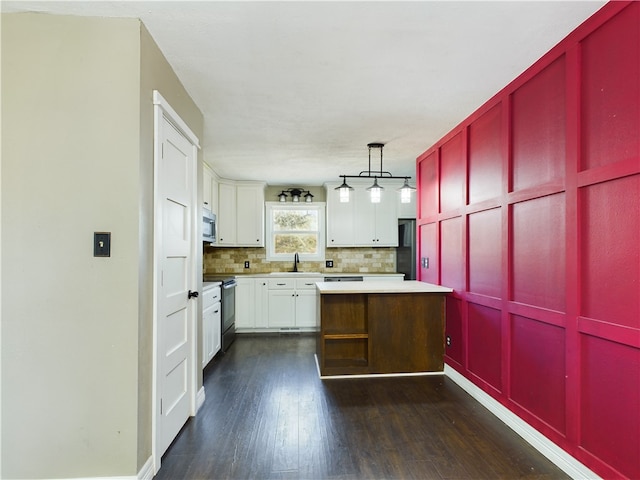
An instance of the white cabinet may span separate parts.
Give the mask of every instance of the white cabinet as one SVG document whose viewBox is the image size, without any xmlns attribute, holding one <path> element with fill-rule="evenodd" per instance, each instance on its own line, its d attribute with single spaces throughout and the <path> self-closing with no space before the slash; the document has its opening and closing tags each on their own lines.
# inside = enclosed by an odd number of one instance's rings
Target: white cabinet
<svg viewBox="0 0 640 480">
<path fill-rule="evenodd" d="M 220 286 L 211 286 L 203 289 L 202 340 L 202 368 L 206 366 L 221 348 L 221 306 L 220 299 L 221 297 Z"/>
<path fill-rule="evenodd" d="M 236 202 L 237 210 L 236 215 L 237 221 L 236 230 L 237 238 L 237 246 L 264 247 L 264 203 L 265 201 L 264 184 L 256 185 L 237 184 L 236 187 Z"/>
<path fill-rule="evenodd" d="M 327 247 L 368 247 L 372 246 L 387 247 L 398 247 L 397 208 L 399 200 L 395 185 L 388 185 L 382 193 L 381 203 L 371 203 L 369 193 L 366 189 L 368 185 L 354 183 L 349 202 L 340 203 L 338 192 L 334 189 L 338 184 L 326 184 L 327 208 Z"/>
<path fill-rule="evenodd" d="M 249 329 L 255 328 L 255 319 L 256 315 L 255 304 L 255 285 L 256 283 L 254 278 L 240 278 L 236 277 L 235 301 L 236 325 L 236 330 Z"/>
<path fill-rule="evenodd" d="M 221 180 L 218 184 L 218 216 L 217 220 L 218 234 L 217 246 L 251 246 L 260 247 L 264 246 L 264 194 L 265 184 L 261 182 L 238 182 L 226 180 Z"/>
<path fill-rule="evenodd" d="M 343 203 L 339 201 L 339 194 L 334 185 L 329 185 L 326 190 L 326 202 L 327 213 L 326 230 L 327 234 L 326 239 L 326 247 L 333 247 L 354 246 L 355 231 L 354 224 L 355 210 L 353 200 Z"/>
<path fill-rule="evenodd" d="M 255 328 L 260 329 L 268 328 L 268 284 L 267 279 L 259 278 L 255 280 L 254 295 L 254 324 Z"/>
<path fill-rule="evenodd" d="M 354 216 L 355 234 L 354 242 L 356 246 L 383 246 L 394 247 L 398 246 L 397 200 L 397 196 L 394 188 L 389 187 L 382 192 L 382 197 L 380 203 L 372 203 L 370 200 L 370 193 L 365 189 L 356 189 L 354 192 L 355 218 Z"/>
<path fill-rule="evenodd" d="M 315 283 L 322 280 L 321 278 L 311 277 L 307 278 L 268 279 L 268 328 L 292 328 L 313 329 L 317 328 L 316 321 L 316 307 L 317 301 Z"/>
<path fill-rule="evenodd" d="M 216 245 L 223 246 L 234 246 L 236 243 L 236 189 L 234 184 L 227 183 L 224 181 L 220 181 L 218 187 L 218 204 L 217 227 L 217 241 Z"/>
<path fill-rule="evenodd" d="M 218 193 L 218 182 L 215 174 L 207 164 L 203 164 L 203 199 L 202 206 L 210 210 L 215 214 L 217 214 Z"/>
</svg>

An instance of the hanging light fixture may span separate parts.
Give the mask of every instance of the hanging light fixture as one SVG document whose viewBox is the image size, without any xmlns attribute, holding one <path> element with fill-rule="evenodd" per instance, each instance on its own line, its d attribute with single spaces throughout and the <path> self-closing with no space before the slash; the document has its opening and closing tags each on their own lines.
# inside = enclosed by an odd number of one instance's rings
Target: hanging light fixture
<svg viewBox="0 0 640 480">
<path fill-rule="evenodd" d="M 409 185 L 408 181 L 409 177 L 405 177 L 403 186 L 397 190 L 401 193 L 401 203 L 410 203 L 411 201 L 411 197 L 412 191 L 416 190 L 416 188 Z"/>
<path fill-rule="evenodd" d="M 378 185 L 377 181 L 377 177 L 374 177 L 374 184 L 366 189 L 370 192 L 370 198 L 372 203 L 380 203 L 382 191 L 384 188 Z"/>
<path fill-rule="evenodd" d="M 404 204 L 410 202 L 411 191 L 416 189 L 408 185 L 408 180 L 412 177 L 398 176 L 393 176 L 389 171 L 383 171 L 383 143 L 370 143 L 367 145 L 369 152 L 369 165 L 368 170 L 360 172 L 358 175 L 340 175 L 343 179 L 343 184 L 334 189 L 340 191 L 340 202 L 349 202 L 349 191 L 354 189 L 346 183 L 346 178 L 373 178 L 375 183 L 366 189 L 370 192 L 371 203 L 379 203 L 381 200 L 383 187 L 378 184 L 378 179 L 404 179 L 404 184 L 401 188 L 401 200 Z M 371 151 L 377 149 L 380 151 L 380 170 L 371 170 Z M 405 196 L 407 199 L 405 202 Z"/>
<path fill-rule="evenodd" d="M 350 190 L 353 190 L 353 187 L 349 186 L 346 182 L 346 176 L 342 176 L 343 178 L 343 184 L 335 188 L 335 190 L 339 190 L 339 199 L 341 203 L 345 203 L 350 201 L 349 200 Z"/>
</svg>

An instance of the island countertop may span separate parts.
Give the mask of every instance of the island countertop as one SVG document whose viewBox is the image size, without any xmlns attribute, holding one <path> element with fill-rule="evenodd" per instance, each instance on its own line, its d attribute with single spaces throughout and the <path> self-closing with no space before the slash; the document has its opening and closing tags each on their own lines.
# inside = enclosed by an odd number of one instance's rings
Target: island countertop
<svg viewBox="0 0 640 480">
<path fill-rule="evenodd" d="M 439 293 L 443 294 L 453 292 L 453 289 L 433 284 L 417 281 L 404 281 L 400 282 L 386 281 L 379 281 L 375 282 L 316 282 L 317 289 L 320 294 L 343 294 L 366 293 Z"/>
</svg>

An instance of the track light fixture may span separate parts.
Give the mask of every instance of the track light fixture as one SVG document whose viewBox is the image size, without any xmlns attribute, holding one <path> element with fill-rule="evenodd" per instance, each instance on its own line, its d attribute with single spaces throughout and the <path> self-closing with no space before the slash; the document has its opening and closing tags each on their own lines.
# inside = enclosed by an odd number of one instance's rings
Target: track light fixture
<svg viewBox="0 0 640 480">
<path fill-rule="evenodd" d="M 291 197 L 291 201 L 295 203 L 300 202 L 301 197 L 304 197 L 304 201 L 307 203 L 312 203 L 314 195 L 311 194 L 310 191 L 297 188 L 288 188 L 290 189 L 283 190 L 278 196 L 280 202 L 286 202 L 287 197 L 288 197 L 287 193 L 289 193 Z"/>
</svg>

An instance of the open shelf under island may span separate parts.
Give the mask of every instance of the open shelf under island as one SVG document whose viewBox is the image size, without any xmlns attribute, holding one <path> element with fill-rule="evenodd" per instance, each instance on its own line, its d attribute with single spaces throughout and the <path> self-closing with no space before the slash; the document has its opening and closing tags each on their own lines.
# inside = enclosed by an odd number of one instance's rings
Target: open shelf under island
<svg viewBox="0 0 640 480">
<path fill-rule="evenodd" d="M 317 356 L 321 376 L 434 372 L 441 372 L 444 368 L 444 321 L 445 295 L 453 291 L 449 288 L 417 281 L 391 282 L 317 282 L 318 307 L 317 314 L 320 327 L 317 338 Z"/>
</svg>

